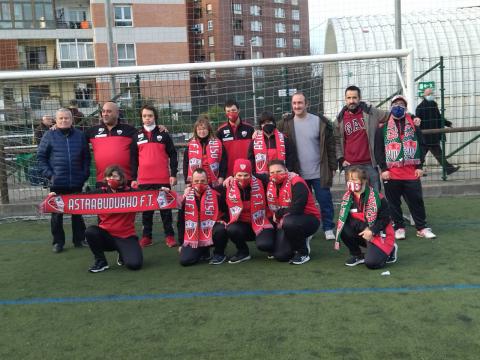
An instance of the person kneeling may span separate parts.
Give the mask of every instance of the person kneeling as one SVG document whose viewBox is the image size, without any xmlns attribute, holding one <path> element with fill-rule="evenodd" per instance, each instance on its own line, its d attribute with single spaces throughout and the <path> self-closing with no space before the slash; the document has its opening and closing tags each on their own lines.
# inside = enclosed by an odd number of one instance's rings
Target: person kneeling
<svg viewBox="0 0 480 360">
<path fill-rule="evenodd" d="M 299 175 L 287 171 L 285 164 L 282 160 L 273 160 L 268 164 L 270 179 L 267 189 L 267 202 L 270 209 L 274 214 L 274 222 L 277 224 L 276 229 L 275 248 L 273 254 L 276 259 L 280 261 L 288 261 L 292 264 L 299 265 L 310 261 L 310 249 L 309 242 L 311 237 L 317 230 L 320 224 L 320 212 L 316 206 L 313 196 L 307 184 Z"/>
<path fill-rule="evenodd" d="M 183 239 L 183 243 L 180 249 L 180 265 L 187 266 L 195 264 L 201 260 L 210 258 L 210 246 L 214 245 L 214 254 L 209 263 L 213 265 L 219 265 L 226 261 L 225 250 L 228 240 L 225 224 L 227 210 L 224 201 L 222 201 L 219 194 L 208 185 L 208 179 L 207 172 L 202 168 L 196 168 L 192 174 L 192 183 L 185 190 L 182 206 L 178 215 L 178 225 L 179 239 Z"/>
<path fill-rule="evenodd" d="M 95 258 L 94 264 L 90 267 L 89 271 L 93 273 L 101 272 L 109 268 L 104 252 L 107 251 L 118 251 L 117 265 L 124 265 L 131 270 L 139 270 L 143 264 L 143 257 L 142 250 L 138 242 L 138 238 L 135 231 L 135 211 L 128 213 L 98 214 L 98 225 L 89 226 L 86 230 L 85 235 L 89 246 Z M 101 188 L 101 192 L 110 193 L 124 192 L 131 190 L 126 186 L 127 181 L 124 171 L 117 164 L 109 167 L 105 170 L 105 186 Z"/>
<path fill-rule="evenodd" d="M 368 185 L 367 174 L 362 168 L 354 167 L 347 172 L 347 190 L 342 199 L 337 227 L 336 249 L 339 249 L 339 236 L 349 249 L 351 257 L 346 261 L 345 266 L 355 266 L 363 263 L 370 269 L 378 269 L 384 267 L 386 263 L 396 262 L 398 246 L 395 242 L 394 230 L 390 219 L 387 201 L 381 194 Z M 360 247 L 366 247 L 366 254 L 362 253 Z"/>
</svg>

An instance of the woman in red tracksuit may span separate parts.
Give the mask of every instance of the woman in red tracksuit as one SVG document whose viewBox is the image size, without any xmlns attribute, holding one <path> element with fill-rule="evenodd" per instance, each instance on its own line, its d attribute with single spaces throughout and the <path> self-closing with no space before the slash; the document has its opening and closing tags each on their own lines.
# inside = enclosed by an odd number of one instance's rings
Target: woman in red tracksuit
<svg viewBox="0 0 480 360">
<path fill-rule="evenodd" d="M 357 167 L 351 167 L 346 174 L 347 182 L 347 190 L 342 199 L 337 226 L 336 246 L 338 250 L 340 237 L 349 249 L 351 258 L 346 261 L 345 266 L 354 266 L 364 263 L 369 269 L 378 269 L 384 267 L 386 263 L 394 263 L 397 259 L 397 247 L 395 240 L 393 227 L 390 220 L 388 204 L 385 198 L 368 184 L 368 176 L 364 169 Z M 366 248 L 366 252 L 362 253 L 361 247 Z"/>
<path fill-rule="evenodd" d="M 118 251 L 118 256 L 117 265 L 124 265 L 131 270 L 139 270 L 143 264 L 143 257 L 142 250 L 139 244 L 135 229 L 135 212 L 123 213 L 98 214 L 98 225 L 93 225 L 88 227 L 85 232 L 86 239 L 95 259 L 94 264 L 90 267 L 89 271 L 93 273 L 101 272 L 109 268 L 104 252 L 107 251 Z M 112 193 L 128 191 L 126 176 L 122 168 L 116 165 L 108 166 L 104 173 L 105 177 L 105 186 L 101 188 L 101 192 Z"/>
<path fill-rule="evenodd" d="M 276 232 L 275 245 L 273 256 L 280 261 L 290 261 L 291 264 L 300 265 L 310 261 L 309 251 L 309 242 L 310 238 L 317 230 L 320 224 L 320 212 L 316 206 L 313 196 L 306 182 L 298 175 L 294 173 L 289 173 L 283 160 L 272 160 L 268 165 L 270 180 L 268 184 L 266 193 L 268 206 L 274 215 L 273 220 L 276 225 Z"/>
</svg>

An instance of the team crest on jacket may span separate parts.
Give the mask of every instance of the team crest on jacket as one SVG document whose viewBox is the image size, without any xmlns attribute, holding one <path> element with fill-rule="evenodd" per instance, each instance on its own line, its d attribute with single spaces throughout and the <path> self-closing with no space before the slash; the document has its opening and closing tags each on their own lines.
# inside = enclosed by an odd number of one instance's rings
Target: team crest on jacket
<svg viewBox="0 0 480 360">
<path fill-rule="evenodd" d="M 100 134 L 104 132 L 105 128 L 102 128 L 102 127 L 98 129 L 98 133 Z"/>
<path fill-rule="evenodd" d="M 246 137 L 247 135 L 247 130 L 246 132 L 245 130 L 241 132 L 242 137 Z"/>
<path fill-rule="evenodd" d="M 157 141 L 161 141 L 163 137 L 161 136 L 163 135 L 157 135 Z"/>
<path fill-rule="evenodd" d="M 138 134 L 138 139 L 143 139 L 144 138 L 144 134 L 143 133 L 139 133 L 141 134 Z"/>
<path fill-rule="evenodd" d="M 124 132 L 120 129 L 118 129 L 117 132 L 118 135 L 120 135 Z"/>
</svg>

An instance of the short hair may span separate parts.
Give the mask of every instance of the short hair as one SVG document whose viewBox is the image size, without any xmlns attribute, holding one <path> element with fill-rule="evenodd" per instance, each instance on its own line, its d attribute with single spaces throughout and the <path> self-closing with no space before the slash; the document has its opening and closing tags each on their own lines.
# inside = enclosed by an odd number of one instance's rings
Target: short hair
<svg viewBox="0 0 480 360">
<path fill-rule="evenodd" d="M 142 116 L 143 110 L 148 110 L 153 112 L 154 114 L 155 123 L 158 119 L 158 112 L 156 108 L 152 105 L 146 104 L 140 108 L 140 116 Z"/>
<path fill-rule="evenodd" d="M 353 174 L 357 174 L 358 178 L 363 182 L 364 180 L 368 185 L 369 183 L 369 179 L 366 171 L 363 169 L 359 167 L 353 166 L 355 167 L 351 167 L 346 173 L 346 179 L 348 180 L 349 177 Z"/>
<path fill-rule="evenodd" d="M 206 170 L 201 167 L 199 167 L 195 169 L 192 173 L 192 178 L 195 173 L 203 175 L 205 175 L 207 178 L 208 181 L 208 175 L 206 171 Z"/>
<path fill-rule="evenodd" d="M 279 159 L 274 159 L 270 161 L 269 160 L 268 167 L 269 169 L 272 166 L 276 165 L 280 165 L 285 169 L 287 170 L 286 165 L 284 161 Z"/>
<path fill-rule="evenodd" d="M 352 85 L 348 86 L 345 90 L 345 96 L 347 92 L 348 91 L 357 91 L 359 98 L 361 98 L 361 92 L 360 88 L 354 85 Z"/>
<path fill-rule="evenodd" d="M 265 111 L 261 113 L 259 121 L 259 124 L 262 125 L 266 122 L 271 122 L 276 125 L 276 121 L 272 112 L 268 111 Z"/>
<path fill-rule="evenodd" d="M 240 107 L 237 101 L 233 99 L 229 99 L 225 102 L 224 109 L 228 107 L 235 106 L 238 108 L 236 109 L 240 109 Z"/>
<path fill-rule="evenodd" d="M 113 172 L 117 172 L 120 178 L 120 181 L 123 186 L 125 186 L 127 182 L 126 176 L 124 170 L 118 165 L 111 165 L 107 167 L 104 172 L 104 177 L 105 179 L 108 177 L 112 176 Z"/>
<path fill-rule="evenodd" d="M 298 95 L 302 95 L 304 98 L 306 104 L 308 101 L 308 99 L 306 95 L 303 91 L 296 91 L 292 96 L 293 99 L 293 96 Z"/>
<path fill-rule="evenodd" d="M 73 116 L 71 111 L 70 110 L 70 109 L 65 108 L 61 108 L 56 111 L 55 118 L 57 117 L 58 113 L 68 113 L 73 120 Z"/>
<path fill-rule="evenodd" d="M 193 137 L 198 140 L 197 129 L 198 127 L 202 125 L 206 127 L 209 133 L 208 135 L 209 139 L 214 137 L 213 128 L 212 128 L 208 114 L 200 114 L 195 122 L 193 126 Z"/>
</svg>

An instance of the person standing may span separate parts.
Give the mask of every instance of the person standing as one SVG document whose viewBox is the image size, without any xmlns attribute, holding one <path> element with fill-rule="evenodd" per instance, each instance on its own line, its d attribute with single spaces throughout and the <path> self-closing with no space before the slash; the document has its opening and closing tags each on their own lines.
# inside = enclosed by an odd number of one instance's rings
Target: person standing
<svg viewBox="0 0 480 360">
<path fill-rule="evenodd" d="M 136 135 L 136 144 L 138 148 L 138 175 L 137 180 L 132 182 L 132 186 L 137 186 L 143 190 L 157 190 L 163 188 L 171 188 L 177 184 L 177 178 L 178 164 L 177 153 L 173 141 L 168 132 L 160 130 L 156 123 L 158 119 L 158 113 L 155 107 L 148 105 L 144 105 L 140 110 L 143 125 L 138 131 Z M 174 236 L 172 210 L 160 210 L 160 214 L 163 222 L 165 237 L 165 242 L 168 247 L 173 247 L 177 246 Z M 139 244 L 144 248 L 153 244 L 152 237 L 152 232 L 154 211 L 146 211 L 142 213 L 143 235 Z"/>
<path fill-rule="evenodd" d="M 238 103 L 234 100 L 228 100 L 225 104 L 224 108 L 228 121 L 219 127 L 217 130 L 216 136 L 221 140 L 225 148 L 228 160 L 227 171 L 227 176 L 233 176 L 233 168 L 234 164 L 237 159 L 246 159 L 248 154 L 248 149 L 252 140 L 252 136 L 254 132 L 254 128 L 249 124 L 241 120 L 240 115 L 240 108 Z"/>
<path fill-rule="evenodd" d="M 50 182 L 50 191 L 59 194 L 68 194 L 81 192 L 85 181 L 89 178 L 90 162 L 90 153 L 85 135 L 80 131 L 72 127 L 73 121 L 71 112 L 68 109 L 62 108 L 56 111 L 56 129 L 45 133 L 39 145 L 37 153 L 37 159 L 42 175 Z M 51 231 L 53 238 L 53 250 L 56 254 L 62 252 L 65 245 L 65 233 L 63 227 L 63 213 L 51 213 Z M 82 215 L 71 215 L 72 221 L 72 238 L 74 246 L 79 248 L 85 245 L 85 224 Z"/>
<path fill-rule="evenodd" d="M 86 130 L 87 141 L 91 142 L 96 169 L 96 175 L 97 187 L 101 187 L 105 178 L 104 171 L 107 167 L 114 164 L 118 164 L 125 172 L 128 183 L 130 184 L 132 180 L 136 179 L 137 174 L 138 158 L 136 142 L 136 129 L 130 125 L 120 122 L 119 117 L 119 107 L 113 102 L 106 102 L 102 108 L 102 123 L 91 127 Z"/>
<path fill-rule="evenodd" d="M 300 174 L 306 181 L 310 188 L 313 188 L 317 201 L 320 207 L 322 222 L 322 226 L 327 240 L 335 240 L 335 235 L 333 231 L 335 225 L 333 221 L 334 211 L 332 197 L 330 190 L 337 167 L 337 163 L 335 155 L 335 140 L 331 123 L 328 119 L 323 116 L 317 116 L 307 112 L 308 101 L 304 93 L 298 92 L 291 97 L 292 113 L 278 123 L 278 129 L 288 137 L 294 154 L 293 171 Z"/>
<path fill-rule="evenodd" d="M 431 88 L 426 88 L 423 95 L 423 99 L 416 109 L 416 116 L 422 120 L 421 125 L 421 130 L 440 129 L 442 125 L 441 122 L 441 114 L 439 110 L 438 105 L 434 100 L 433 91 Z M 424 138 L 426 154 L 427 154 L 429 150 L 441 166 L 442 164 L 442 149 L 440 145 L 440 140 L 444 134 L 424 134 L 423 137 Z M 454 166 L 445 159 L 445 169 L 447 176 L 459 170 L 460 166 Z M 445 119 L 445 126 L 452 127 L 452 123 Z"/>
<path fill-rule="evenodd" d="M 34 144 L 39 145 L 42 138 L 45 133 L 51 128 L 53 124 L 53 120 L 51 116 L 49 115 L 43 115 L 40 124 L 35 128 L 34 135 Z"/>
<path fill-rule="evenodd" d="M 392 219 L 394 224 L 396 240 L 403 240 L 406 236 L 404 220 L 401 205 L 401 198 L 403 195 L 414 221 L 418 237 L 432 239 L 437 236 L 426 225 L 426 214 L 422 191 L 421 178 L 423 174 L 422 168 L 425 156 L 421 131 L 414 123 L 411 115 L 406 113 L 407 101 L 403 96 L 397 95 L 391 101 L 391 113 L 387 122 L 381 127 L 377 129 L 375 137 L 375 158 L 381 170 L 381 177 L 383 181 Z"/>
<path fill-rule="evenodd" d="M 380 191 L 380 182 L 378 168 L 375 159 L 374 153 L 375 133 L 380 123 L 385 122 L 388 117 L 388 112 L 376 108 L 361 101 L 361 89 L 353 85 L 346 88 L 345 93 L 345 105 L 337 116 L 334 125 L 334 130 L 336 141 L 336 157 L 339 164 L 346 174 L 351 166 L 363 169 L 367 173 L 370 185 L 377 191 Z"/>
</svg>

